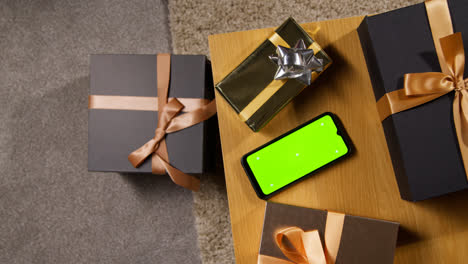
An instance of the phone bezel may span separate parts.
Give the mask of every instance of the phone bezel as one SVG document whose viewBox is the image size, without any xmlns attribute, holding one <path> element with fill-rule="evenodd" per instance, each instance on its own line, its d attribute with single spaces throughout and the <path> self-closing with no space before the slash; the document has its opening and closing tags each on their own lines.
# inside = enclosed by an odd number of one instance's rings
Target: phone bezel
<svg viewBox="0 0 468 264">
<path fill-rule="evenodd" d="M 354 150 L 353 144 L 342 123 L 338 117 L 334 114 L 330 112 L 325 112 L 289 131 L 266 143 L 242 156 L 241 161 L 242 166 L 248 177 L 250 181 L 253 188 L 260 199 L 267 199 L 276 194 L 306 178 L 319 171 L 325 168 L 338 162 L 344 158 L 349 156 Z M 279 140 L 317 120 L 327 115 L 331 117 L 333 121 L 337 128 L 337 134 L 341 136 L 348 150 L 346 154 L 316 169 L 309 173 L 304 175 L 275 191 L 267 195 L 261 189 L 258 183 L 247 162 L 247 157 L 257 151 Z"/>
</svg>

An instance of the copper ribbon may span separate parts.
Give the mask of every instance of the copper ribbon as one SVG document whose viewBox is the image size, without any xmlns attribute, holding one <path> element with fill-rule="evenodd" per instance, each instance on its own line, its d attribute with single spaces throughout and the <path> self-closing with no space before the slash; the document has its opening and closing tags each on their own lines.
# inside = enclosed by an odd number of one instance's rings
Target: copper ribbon
<svg viewBox="0 0 468 264">
<path fill-rule="evenodd" d="M 210 101 L 206 99 L 190 98 L 168 98 L 168 92 L 170 80 L 170 54 L 157 54 L 157 87 L 158 97 L 122 96 L 89 95 L 89 109 L 110 109 L 129 110 L 152 111 L 158 111 L 158 123 L 155 132 L 155 136 L 141 147 L 130 154 L 128 158 L 131 163 L 134 167 L 139 167 L 148 156 L 152 155 L 152 174 L 164 174 L 167 172 L 173 182 L 181 186 L 194 191 L 198 191 L 200 183 L 199 179 L 194 176 L 186 174 L 170 165 L 168 155 L 165 139 L 166 134 L 182 130 L 204 121 L 213 116 L 216 112 L 216 105 L 215 100 Z M 185 113 L 179 115 L 183 109 Z"/>
<path fill-rule="evenodd" d="M 158 97 L 128 96 L 100 95 L 89 95 L 88 109 L 101 109 L 116 110 L 151 111 L 158 111 L 159 108 L 158 103 Z M 184 106 L 184 111 L 187 112 L 192 111 L 199 108 L 204 105 L 211 101 L 207 99 L 193 98 L 177 98 Z M 167 99 L 171 100 L 172 98 Z"/>
<path fill-rule="evenodd" d="M 275 237 L 275 241 L 277 245 L 282 252 L 289 260 L 282 259 L 265 255 L 259 255 L 258 264 L 335 264 L 338 253 L 344 221 L 345 215 L 340 213 L 328 212 L 325 230 L 325 248 L 323 247 L 318 230 L 314 230 L 306 232 L 297 226 L 284 228 L 276 232 Z"/>
<path fill-rule="evenodd" d="M 450 92 L 455 91 L 455 96 L 453 102 L 453 117 L 460 150 L 462 155 L 466 175 L 468 175 L 468 79 L 463 78 L 465 63 L 465 55 L 461 33 L 457 33 L 453 34 L 452 24 L 448 5 L 446 0 L 427 0 L 425 4 L 436 50 L 442 72 L 430 72 L 405 74 L 404 79 L 404 89 L 400 89 L 386 94 L 377 102 L 377 107 L 382 121 L 390 115 L 409 109 L 413 108 L 438 98 Z"/>
</svg>

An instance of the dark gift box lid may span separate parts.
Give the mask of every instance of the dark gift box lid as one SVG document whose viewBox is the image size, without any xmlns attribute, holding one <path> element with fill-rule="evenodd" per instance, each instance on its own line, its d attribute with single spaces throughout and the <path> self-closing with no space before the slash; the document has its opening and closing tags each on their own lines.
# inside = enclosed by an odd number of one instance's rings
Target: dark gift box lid
<svg viewBox="0 0 468 264">
<path fill-rule="evenodd" d="M 453 93 L 449 93 L 433 101 L 390 116 L 382 122 L 386 137 L 401 195 L 405 200 L 421 200 L 467 188 L 468 184 L 459 148 L 453 120 Z M 358 31 L 375 95 L 377 101 L 386 93 L 403 88 L 403 79 L 405 73 L 434 72 L 441 72 L 424 3 L 416 5 L 365 18 Z M 448 0 L 454 32 L 461 32 L 464 40 L 466 52 L 468 37 L 468 2 L 461 0 Z M 465 67 L 465 77 L 468 72 L 468 67 Z"/>
<path fill-rule="evenodd" d="M 336 264 L 389 264 L 393 263 L 399 225 L 398 223 L 355 216 L 345 215 L 340 243 L 336 260 Z M 324 240 L 324 234 L 327 218 L 327 211 L 306 208 L 270 202 L 266 202 L 266 207 L 263 230 L 259 254 L 287 260 L 275 242 L 274 235 L 277 230 L 287 227 L 296 226 L 306 231 L 318 230 L 323 244 Z"/>
<path fill-rule="evenodd" d="M 273 80 L 278 66 L 268 58 L 276 53 L 276 46 L 271 41 L 267 39 L 251 54 L 238 66 L 221 81 L 216 86 L 221 95 L 225 98 L 237 113 L 243 118 L 243 112 L 250 104 Z M 293 98 L 304 89 L 305 85 L 294 79 L 290 79 L 250 116 L 245 121 L 254 132 L 259 130 Z M 274 31 L 292 48 L 299 39 L 303 39 L 307 48 L 315 41 L 290 17 L 279 27 Z M 332 61 L 316 42 L 315 55 L 318 59 L 322 59 L 325 66 L 318 74 L 313 76 L 314 79 L 329 66 Z"/>
<path fill-rule="evenodd" d="M 88 170 L 93 171 L 138 172 L 151 173 L 151 158 L 147 158 L 140 167 L 134 168 L 128 160 L 128 155 L 154 137 L 158 119 L 158 112 L 151 111 L 118 110 L 100 109 L 89 109 L 88 156 Z M 91 55 L 90 76 L 90 95 L 109 95 L 157 97 L 157 55 Z M 197 55 L 171 55 L 171 61 L 169 97 L 186 98 L 205 98 L 209 99 L 213 98 L 211 78 L 210 66 L 205 56 Z M 171 165 L 186 173 L 193 173 L 198 174 L 204 171 L 206 148 L 205 136 L 208 122 L 202 122 L 186 129 L 165 135 Z"/>
</svg>

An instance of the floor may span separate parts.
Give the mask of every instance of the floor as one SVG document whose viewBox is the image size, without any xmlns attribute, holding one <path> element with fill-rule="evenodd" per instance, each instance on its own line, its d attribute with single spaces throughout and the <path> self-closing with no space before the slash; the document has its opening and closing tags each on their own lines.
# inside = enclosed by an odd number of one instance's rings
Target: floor
<svg viewBox="0 0 468 264">
<path fill-rule="evenodd" d="M 150 54 L 170 51 L 180 54 L 209 54 L 207 36 L 213 34 L 279 25 L 287 16 L 292 16 L 299 22 L 305 22 L 381 12 L 423 1 L 419 0 L 384 0 L 377 2 L 365 0 L 266 0 L 262 1 L 240 0 L 141 0 L 137 1 L 121 0 L 0 0 L 0 223 L 0 263 L 234 263 L 233 250 L 226 193 L 222 176 L 222 167 L 202 181 L 201 191 L 193 194 L 176 186 L 166 177 L 96 173 L 87 173 L 87 99 L 89 84 L 89 53 L 117 53 Z"/>
<path fill-rule="evenodd" d="M 201 263 L 194 222 L 192 193 L 173 184 L 168 177 L 87 172 L 87 100 L 89 85 L 89 53 L 136 53 L 151 54 L 171 51 L 171 40 L 168 24 L 167 3 L 159 0 L 128 1 L 124 0 L 48 1 L 2 0 L 0 4 L 0 229 L 0 263 Z"/>
</svg>

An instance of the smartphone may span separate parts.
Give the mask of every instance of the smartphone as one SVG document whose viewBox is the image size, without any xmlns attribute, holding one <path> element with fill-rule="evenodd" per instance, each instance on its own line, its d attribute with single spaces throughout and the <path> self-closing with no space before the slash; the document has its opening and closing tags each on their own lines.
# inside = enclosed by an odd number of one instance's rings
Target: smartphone
<svg viewBox="0 0 468 264">
<path fill-rule="evenodd" d="M 249 178 L 251 183 L 259 198 L 266 199 L 318 170 L 339 160 L 350 154 L 352 145 L 350 140 L 337 116 L 331 113 L 324 113 L 319 116 L 307 122 L 246 154 L 242 157 L 241 162 L 244 169 Z"/>
</svg>

